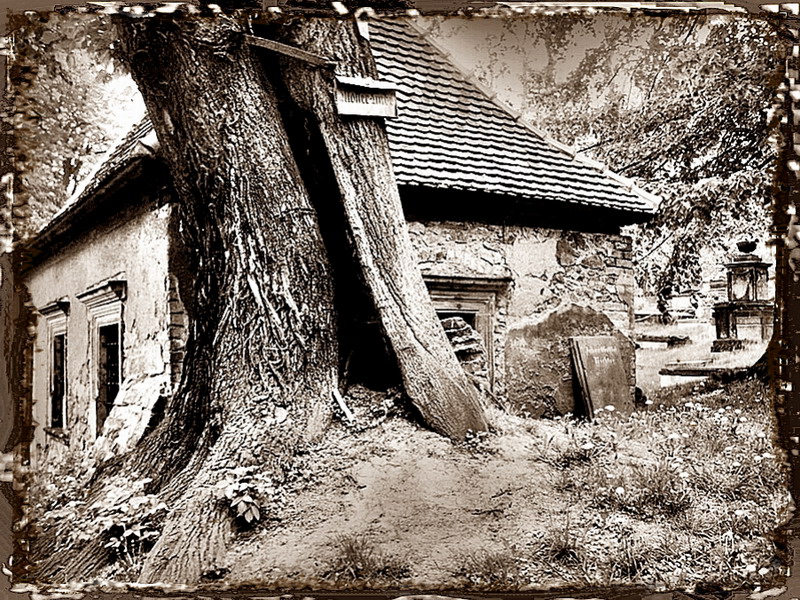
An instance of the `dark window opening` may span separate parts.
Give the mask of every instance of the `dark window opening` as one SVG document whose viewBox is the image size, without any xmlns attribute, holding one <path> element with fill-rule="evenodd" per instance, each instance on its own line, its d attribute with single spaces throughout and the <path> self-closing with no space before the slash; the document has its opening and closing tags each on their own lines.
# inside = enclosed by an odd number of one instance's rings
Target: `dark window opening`
<svg viewBox="0 0 800 600">
<path fill-rule="evenodd" d="M 52 358 L 51 401 L 51 408 L 50 427 L 55 428 L 63 428 L 65 420 L 64 408 L 64 404 L 66 381 L 66 334 L 60 334 L 53 337 Z"/>
<path fill-rule="evenodd" d="M 444 321 L 449 318 L 458 317 L 464 320 L 471 327 L 476 329 L 476 312 L 457 311 L 441 310 L 436 312 L 440 320 Z"/>
<path fill-rule="evenodd" d="M 424 275 L 431 300 L 451 344 L 465 369 L 474 374 L 484 371 L 490 390 L 494 384 L 495 349 L 494 345 L 495 327 L 495 315 L 497 308 L 499 295 L 505 293 L 511 280 L 507 278 L 481 278 L 453 277 L 429 274 Z"/>
<path fill-rule="evenodd" d="M 100 327 L 99 332 L 98 377 L 97 422 L 97 435 L 99 435 L 105 420 L 112 408 L 120 387 L 122 362 L 121 341 L 122 343 L 119 323 Z"/>
</svg>

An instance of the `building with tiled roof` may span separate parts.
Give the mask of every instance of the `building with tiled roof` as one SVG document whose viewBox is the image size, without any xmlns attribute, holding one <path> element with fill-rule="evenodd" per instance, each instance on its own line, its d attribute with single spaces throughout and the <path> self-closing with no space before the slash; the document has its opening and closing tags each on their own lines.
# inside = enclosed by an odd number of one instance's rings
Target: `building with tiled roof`
<svg viewBox="0 0 800 600">
<path fill-rule="evenodd" d="M 481 193 L 543 206 L 551 210 L 554 204 L 576 205 L 596 210 L 591 213 L 616 225 L 643 222 L 655 213 L 658 199 L 588 158 L 577 156 L 562 145 L 539 132 L 502 104 L 478 82 L 463 73 L 407 21 L 382 19 L 370 23 L 370 41 L 380 76 L 397 87 L 398 115 L 386 121 L 393 167 L 398 184 L 416 194 L 415 188 Z M 108 152 L 106 157 L 75 191 L 54 221 L 96 190 L 105 180 L 131 161 L 153 151 L 157 143 L 149 118 L 139 123 Z"/>
<path fill-rule="evenodd" d="M 387 123 L 393 166 L 399 184 L 410 187 L 481 192 L 533 202 L 572 204 L 618 212 L 617 220 L 630 222 L 645 220 L 654 213 L 657 199 L 586 158 L 579 158 L 553 140 L 548 139 L 492 97 L 492 93 L 464 74 L 412 26 L 404 22 L 381 20 L 370 25 L 371 45 L 381 77 L 397 86 L 398 115 Z"/>
<path fill-rule="evenodd" d="M 397 115 L 386 120 L 392 162 L 419 264 L 435 307 L 452 332 L 465 332 L 470 351 L 459 350 L 476 376 L 504 404 L 535 415 L 565 414 L 576 409 L 568 345 L 569 336 L 606 334 L 618 337 L 628 359 L 632 359 L 633 264 L 630 239 L 620 233 L 620 226 L 644 221 L 655 213 L 657 200 L 631 183 L 541 135 L 463 72 L 408 22 L 383 20 L 369 23 L 370 42 L 381 79 L 396 86 Z M 38 236 L 26 281 L 40 316 L 33 382 L 36 455 L 59 455 L 101 439 L 101 452 L 112 455 L 132 446 L 144 430 L 158 398 L 171 393 L 179 379 L 191 307 L 183 305 L 191 275 L 180 235 L 170 180 L 149 121 L 144 120 L 119 142 Z M 376 376 L 375 347 L 365 338 L 362 351 L 351 356 L 350 380 L 376 386 L 392 383 Z"/>
</svg>

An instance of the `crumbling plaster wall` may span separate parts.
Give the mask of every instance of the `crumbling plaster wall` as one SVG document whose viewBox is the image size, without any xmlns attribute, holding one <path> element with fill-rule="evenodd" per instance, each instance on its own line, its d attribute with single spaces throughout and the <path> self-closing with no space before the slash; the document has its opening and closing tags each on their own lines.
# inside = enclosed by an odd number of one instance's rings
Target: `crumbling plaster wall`
<svg viewBox="0 0 800 600">
<path fill-rule="evenodd" d="M 77 462 L 106 458 L 130 447 L 147 425 L 152 407 L 160 395 L 170 393 L 170 364 L 168 280 L 168 230 L 171 213 L 171 205 L 156 206 L 143 201 L 141 209 L 132 214 L 127 212 L 106 225 L 98 227 L 35 267 L 26 278 L 34 306 L 38 309 L 64 297 L 70 303 L 67 320 L 66 419 L 62 436 L 47 431 L 50 401 L 48 323 L 42 315 L 37 318 L 37 336 L 33 356 L 33 418 L 36 425 L 31 460 L 43 464 L 58 464 L 70 457 Z M 92 349 L 90 317 L 86 307 L 76 296 L 111 279 L 126 280 L 126 296 L 123 302 L 123 383 L 99 438 L 95 437 L 95 389 L 96 366 L 92 364 Z"/>
<path fill-rule="evenodd" d="M 409 228 L 423 274 L 456 277 L 511 278 L 511 283 L 497 296 L 497 309 L 493 325 L 495 384 L 494 393 L 507 399 L 513 408 L 538 416 L 561 414 L 574 411 L 574 396 L 568 337 L 575 335 L 613 334 L 619 338 L 630 365 L 629 379 L 633 381 L 632 345 L 629 338 L 632 329 L 633 270 L 630 238 L 620 235 L 584 233 L 516 226 L 504 226 L 457 222 L 410 222 Z"/>
</svg>

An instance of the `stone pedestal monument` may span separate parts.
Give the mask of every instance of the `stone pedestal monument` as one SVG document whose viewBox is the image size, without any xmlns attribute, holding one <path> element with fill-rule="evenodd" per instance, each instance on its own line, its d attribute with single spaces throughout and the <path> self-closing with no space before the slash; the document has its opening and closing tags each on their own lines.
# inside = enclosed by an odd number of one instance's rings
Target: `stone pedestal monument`
<svg viewBox="0 0 800 600">
<path fill-rule="evenodd" d="M 774 304 L 769 298 L 768 263 L 761 260 L 757 255 L 753 254 L 756 244 L 752 242 L 736 244 L 741 254 L 734 256 L 731 262 L 724 265 L 727 272 L 727 301 L 715 303 L 713 310 L 717 338 L 712 345 L 711 352 L 730 351 L 743 348 L 746 341 L 760 342 L 769 340 L 772 334 Z"/>
</svg>

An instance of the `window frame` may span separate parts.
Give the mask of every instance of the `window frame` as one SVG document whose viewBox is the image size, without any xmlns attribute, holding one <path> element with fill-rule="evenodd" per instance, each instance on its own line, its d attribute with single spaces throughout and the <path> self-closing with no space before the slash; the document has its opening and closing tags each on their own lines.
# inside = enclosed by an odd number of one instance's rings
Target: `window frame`
<svg viewBox="0 0 800 600">
<path fill-rule="evenodd" d="M 500 278 L 441 276 L 424 274 L 423 278 L 433 305 L 438 315 L 442 313 L 466 313 L 474 315 L 476 330 L 480 336 L 486 350 L 490 389 L 494 389 L 496 377 L 495 370 L 495 358 L 496 352 L 494 341 L 499 295 L 507 290 L 512 280 L 506 277 Z"/>
<path fill-rule="evenodd" d="M 65 297 L 40 308 L 39 313 L 45 318 L 46 328 L 47 360 L 46 364 L 47 390 L 47 405 L 45 419 L 46 425 L 44 430 L 55 435 L 63 435 L 68 429 L 68 405 L 67 401 L 69 390 L 68 345 L 69 302 Z M 59 336 L 64 336 L 64 353 L 63 360 L 64 382 L 61 403 L 61 426 L 54 426 L 53 419 L 55 368 L 55 354 L 54 349 L 55 339 Z"/>
<path fill-rule="evenodd" d="M 96 411 L 100 410 L 101 399 L 105 409 L 104 423 L 113 406 L 122 386 L 124 361 L 123 344 L 123 334 L 121 321 L 104 324 L 98 324 L 96 331 L 97 335 L 97 361 L 95 365 L 95 374 L 97 385 Z M 103 330 L 113 327 L 116 331 L 116 391 L 112 399 L 108 400 L 108 389 L 109 385 L 108 368 L 109 358 L 107 347 L 103 340 Z"/>
<path fill-rule="evenodd" d="M 98 423 L 98 403 L 100 399 L 100 390 L 101 384 L 99 380 L 100 368 L 100 328 L 112 325 L 118 325 L 119 353 L 119 385 L 121 390 L 124 377 L 125 354 L 124 349 L 124 302 L 126 298 L 126 281 L 121 279 L 115 279 L 103 283 L 76 296 L 86 307 L 89 324 L 89 354 L 90 384 L 91 396 L 94 400 L 89 411 L 89 418 L 90 428 L 95 438 L 100 435 L 108 414 L 102 423 Z"/>
</svg>

